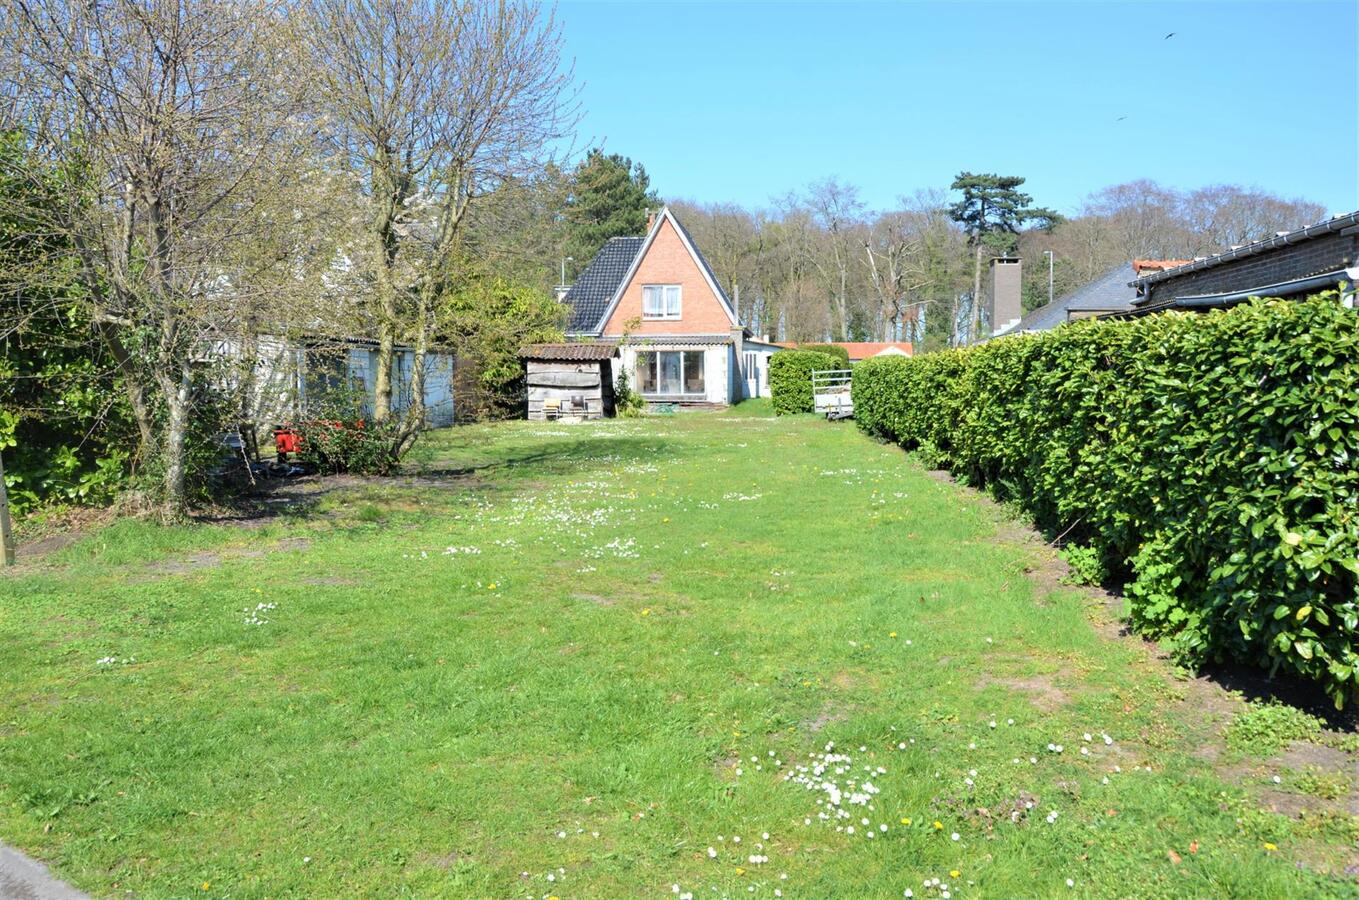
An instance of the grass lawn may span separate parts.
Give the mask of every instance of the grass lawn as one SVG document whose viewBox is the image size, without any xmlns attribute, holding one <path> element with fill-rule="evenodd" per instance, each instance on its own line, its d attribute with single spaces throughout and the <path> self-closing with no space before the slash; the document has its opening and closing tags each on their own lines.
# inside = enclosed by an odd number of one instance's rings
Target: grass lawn
<svg viewBox="0 0 1359 900">
<path fill-rule="evenodd" d="M 0 838 L 50 863 L 58 875 L 97 895 L 592 897 L 900 897 L 983 896 L 1355 896 L 1356 819 L 1340 814 L 1291 817 L 1263 811 L 1250 789 L 1202 752 L 1205 715 L 1193 691 L 1143 646 L 1097 628 L 1105 610 L 1085 592 L 1027 575 L 1048 553 L 990 504 L 854 430 L 805 417 L 775 420 L 753 403 L 731 411 L 578 425 L 511 423 L 436 432 L 417 449 L 418 478 L 336 479 L 268 523 L 163 528 L 126 520 L 0 579 Z M 1269 778 L 1269 767 L 1245 761 L 1245 781 Z"/>
</svg>

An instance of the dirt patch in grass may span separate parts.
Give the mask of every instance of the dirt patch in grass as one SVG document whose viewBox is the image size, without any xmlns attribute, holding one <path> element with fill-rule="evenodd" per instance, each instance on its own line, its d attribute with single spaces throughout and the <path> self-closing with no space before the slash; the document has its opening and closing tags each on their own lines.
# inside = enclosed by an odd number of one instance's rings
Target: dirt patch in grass
<svg viewBox="0 0 1359 900">
<path fill-rule="evenodd" d="M 802 730 L 812 733 L 818 733 L 831 724 L 842 721 L 848 718 L 848 710 L 839 704 L 827 703 L 814 718 L 803 723 Z"/>
<path fill-rule="evenodd" d="M 988 675 L 983 676 L 976 684 L 978 691 L 994 686 L 1002 687 L 1012 692 L 1024 695 L 1033 706 L 1044 712 L 1054 712 L 1069 702 L 1068 694 L 1054 684 L 1054 676 L 1041 675 L 1000 677 Z"/>
<path fill-rule="evenodd" d="M 587 593 L 574 593 L 570 595 L 572 599 L 585 601 L 599 606 L 608 607 L 616 605 L 617 601 L 616 599 L 595 594 Z"/>
</svg>

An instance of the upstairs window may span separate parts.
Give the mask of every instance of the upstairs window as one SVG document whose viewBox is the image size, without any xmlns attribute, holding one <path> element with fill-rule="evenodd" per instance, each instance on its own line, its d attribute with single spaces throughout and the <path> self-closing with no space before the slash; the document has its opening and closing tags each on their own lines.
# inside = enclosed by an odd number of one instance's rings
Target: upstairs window
<svg viewBox="0 0 1359 900">
<path fill-rule="evenodd" d="M 677 285 L 644 285 L 642 291 L 643 320 L 677 320 L 681 318 L 681 287 Z"/>
</svg>

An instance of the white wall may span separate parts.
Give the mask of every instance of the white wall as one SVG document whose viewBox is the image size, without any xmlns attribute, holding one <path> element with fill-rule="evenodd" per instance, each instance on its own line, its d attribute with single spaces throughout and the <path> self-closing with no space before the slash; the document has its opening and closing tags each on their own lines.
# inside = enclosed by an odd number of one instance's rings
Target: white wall
<svg viewBox="0 0 1359 900">
<path fill-rule="evenodd" d="M 729 404 L 740 396 L 732 394 L 731 344 L 671 344 L 652 346 L 624 346 L 621 350 L 619 369 L 627 372 L 630 387 L 634 390 L 640 390 L 636 374 L 636 357 L 638 352 L 692 350 L 704 351 L 704 377 L 705 395 L 700 401 L 690 397 L 683 398 L 689 402 L 703 402 L 717 404 Z M 663 397 L 655 397 L 656 402 L 669 402 Z"/>
</svg>

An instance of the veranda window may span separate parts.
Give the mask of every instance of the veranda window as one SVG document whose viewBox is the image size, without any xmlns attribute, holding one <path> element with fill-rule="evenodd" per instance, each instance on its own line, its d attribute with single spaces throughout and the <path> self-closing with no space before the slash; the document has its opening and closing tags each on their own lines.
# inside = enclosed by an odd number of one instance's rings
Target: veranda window
<svg viewBox="0 0 1359 900">
<path fill-rule="evenodd" d="M 635 371 L 638 390 L 645 395 L 664 396 L 700 396 L 705 394 L 704 367 L 704 351 L 683 350 L 679 351 L 644 351 L 637 354 Z"/>
</svg>

